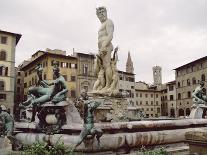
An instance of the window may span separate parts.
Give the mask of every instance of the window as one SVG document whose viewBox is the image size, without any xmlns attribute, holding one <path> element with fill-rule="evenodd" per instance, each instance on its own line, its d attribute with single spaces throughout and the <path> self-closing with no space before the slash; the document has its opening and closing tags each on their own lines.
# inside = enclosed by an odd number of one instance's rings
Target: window
<svg viewBox="0 0 207 155">
<path fill-rule="evenodd" d="M 77 68 L 77 64 L 70 64 L 72 69 L 76 69 Z"/>
<path fill-rule="evenodd" d="M 87 64 L 83 64 L 83 73 L 84 75 L 88 75 L 88 65 Z"/>
<path fill-rule="evenodd" d="M 205 81 L 205 75 L 203 73 L 201 76 L 201 81 Z"/>
<path fill-rule="evenodd" d="M 146 99 L 148 96 L 148 94 L 145 94 Z"/>
<path fill-rule="evenodd" d="M 72 82 L 76 81 L 76 77 L 75 76 L 71 76 L 71 81 L 74 81 Z"/>
<path fill-rule="evenodd" d="M 151 108 L 151 111 L 153 111 L 153 108 Z"/>
<path fill-rule="evenodd" d="M 158 105 L 158 101 L 156 101 L 156 105 Z"/>
<path fill-rule="evenodd" d="M 178 87 L 179 89 L 180 87 L 180 82 L 177 83 Z"/>
<path fill-rule="evenodd" d="M 148 101 L 146 101 L 146 105 L 148 105 Z"/>
<path fill-rule="evenodd" d="M 142 101 L 140 101 L 140 105 L 142 105 Z"/>
<path fill-rule="evenodd" d="M 187 94 L 188 98 L 191 98 L 191 91 L 188 91 Z"/>
<path fill-rule="evenodd" d="M 151 94 L 151 98 L 153 98 L 153 94 Z"/>
<path fill-rule="evenodd" d="M 134 86 L 131 86 L 131 89 L 134 89 Z"/>
<path fill-rule="evenodd" d="M 157 111 L 157 113 L 160 113 L 160 108 L 158 106 Z"/>
<path fill-rule="evenodd" d="M 121 76 L 118 78 L 121 80 L 123 80 L 123 77 Z"/>
<path fill-rule="evenodd" d="M 61 67 L 66 68 L 67 67 L 67 63 L 65 62 L 61 62 Z"/>
<path fill-rule="evenodd" d="M 24 83 L 24 88 L 27 88 L 27 83 Z"/>
<path fill-rule="evenodd" d="M 174 87 L 175 86 L 171 85 L 169 87 L 169 91 L 173 91 Z"/>
<path fill-rule="evenodd" d="M 187 79 L 187 86 L 190 86 L 190 79 Z"/>
<path fill-rule="evenodd" d="M 173 97 L 173 95 L 170 95 L 170 101 L 174 100 Z"/>
<path fill-rule="evenodd" d="M 2 36 L 1 39 L 1 44 L 7 44 L 7 37 L 6 36 Z"/>
<path fill-rule="evenodd" d="M 156 98 L 158 98 L 158 94 L 156 94 Z"/>
<path fill-rule="evenodd" d="M 6 52 L 5 51 L 1 51 L 0 54 L 0 60 L 6 60 Z"/>
<path fill-rule="evenodd" d="M 5 85 L 4 82 L 5 81 L 0 81 L 0 90 L 4 90 Z"/>
<path fill-rule="evenodd" d="M 178 98 L 180 101 L 181 97 L 181 94 L 179 92 L 178 94 Z"/>
<path fill-rule="evenodd" d="M 138 105 L 138 101 L 136 101 L 136 105 Z"/>
<path fill-rule="evenodd" d="M 71 97 L 76 97 L 76 93 L 75 90 L 71 90 Z"/>
<path fill-rule="evenodd" d="M 194 76 L 192 79 L 192 83 L 195 84 L 196 84 L 196 78 Z"/>
<path fill-rule="evenodd" d="M 1 66 L 0 69 L 0 75 L 3 75 L 4 66 Z"/>
<path fill-rule="evenodd" d="M 153 101 L 151 101 L 151 105 L 153 105 Z"/>
<path fill-rule="evenodd" d="M 142 97 L 142 93 L 140 93 L 140 97 Z"/>
<path fill-rule="evenodd" d="M 6 94 L 0 94 L 0 100 L 6 100 Z"/>
<path fill-rule="evenodd" d="M 21 76 L 21 72 L 19 70 L 18 72 L 18 76 Z"/>
<path fill-rule="evenodd" d="M 138 93 L 136 93 L 136 97 L 138 97 Z"/>
<path fill-rule="evenodd" d="M 0 75 L 4 76 L 8 76 L 8 67 L 1 66 L 0 69 Z"/>
</svg>

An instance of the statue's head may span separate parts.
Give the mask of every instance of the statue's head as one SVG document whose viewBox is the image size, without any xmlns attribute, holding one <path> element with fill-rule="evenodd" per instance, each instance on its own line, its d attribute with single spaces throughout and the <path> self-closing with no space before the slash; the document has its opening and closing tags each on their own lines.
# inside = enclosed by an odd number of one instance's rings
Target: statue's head
<svg viewBox="0 0 207 155">
<path fill-rule="evenodd" d="M 57 75 L 55 76 L 59 75 L 60 70 L 58 64 L 58 62 L 54 62 L 53 65 L 53 71 L 54 75 Z"/>
<path fill-rule="evenodd" d="M 83 99 L 86 100 L 88 99 L 87 91 L 84 89 L 82 89 L 81 92 L 81 94 L 80 94 Z"/>
<path fill-rule="evenodd" d="M 201 87 L 204 87 L 204 81 L 201 81 L 200 84 Z"/>
<path fill-rule="evenodd" d="M 99 7 L 97 8 L 96 9 L 96 14 L 100 21 L 102 22 L 106 21 L 107 17 L 107 11 L 105 7 Z"/>
</svg>

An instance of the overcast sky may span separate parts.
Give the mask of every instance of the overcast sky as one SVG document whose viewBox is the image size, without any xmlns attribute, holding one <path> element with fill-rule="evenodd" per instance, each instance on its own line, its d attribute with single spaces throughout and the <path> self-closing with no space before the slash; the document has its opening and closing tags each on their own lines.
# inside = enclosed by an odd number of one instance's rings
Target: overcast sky
<svg viewBox="0 0 207 155">
<path fill-rule="evenodd" d="M 153 83 L 152 70 L 153 66 L 158 65 L 162 67 L 163 78 L 163 82 L 174 80 L 174 73 L 173 69 L 179 66 L 199 58 L 206 56 L 207 48 L 207 0 L 32 0 L 0 0 L 0 29 L 22 34 L 22 37 L 16 49 L 16 66 L 24 60 L 29 58 L 32 54 L 38 50 L 45 50 L 46 48 L 66 50 L 67 54 L 71 54 L 73 48 L 78 52 L 88 53 L 90 52 L 97 53 L 97 34 L 100 24 L 99 20 L 96 16 L 96 7 L 101 6 L 105 6 L 108 11 L 108 17 L 113 20 L 115 28 L 113 42 L 114 46 L 119 46 L 119 58 L 118 69 L 125 71 L 125 67 L 128 51 L 130 51 L 134 65 L 136 77 L 136 81 L 144 81 L 149 83 Z"/>
</svg>

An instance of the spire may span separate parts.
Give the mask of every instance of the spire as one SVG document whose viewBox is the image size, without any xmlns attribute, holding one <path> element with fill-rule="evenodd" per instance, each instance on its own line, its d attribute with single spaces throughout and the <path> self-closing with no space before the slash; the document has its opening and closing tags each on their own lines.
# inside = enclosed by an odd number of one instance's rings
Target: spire
<svg viewBox="0 0 207 155">
<path fill-rule="evenodd" d="M 133 64 L 130 53 L 130 50 L 128 53 L 128 56 L 126 64 L 126 72 L 130 73 L 134 73 L 134 69 Z"/>
</svg>

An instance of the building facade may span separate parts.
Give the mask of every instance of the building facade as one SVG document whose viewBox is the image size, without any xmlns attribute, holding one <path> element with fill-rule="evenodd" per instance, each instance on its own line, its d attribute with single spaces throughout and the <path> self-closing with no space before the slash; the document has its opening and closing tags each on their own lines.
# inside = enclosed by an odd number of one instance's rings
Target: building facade
<svg viewBox="0 0 207 155">
<path fill-rule="evenodd" d="M 58 62 L 60 68 L 60 72 L 63 76 L 65 78 L 68 90 L 68 96 L 70 99 L 74 99 L 77 95 L 76 89 L 77 77 L 77 57 L 67 56 L 65 51 L 57 50 L 52 50 L 48 49 L 45 51 L 38 51 L 34 54 L 33 54 L 30 62 L 26 65 L 21 68 L 22 71 L 24 71 L 24 100 L 26 100 L 27 94 L 29 87 L 35 86 L 37 82 L 38 78 L 36 73 L 35 68 L 37 64 L 41 64 L 43 68 L 43 79 L 48 81 L 49 83 L 53 81 L 54 80 L 53 69 L 53 64 L 54 62 Z"/>
<path fill-rule="evenodd" d="M 93 54 L 78 53 L 74 52 L 73 55 L 73 56 L 77 58 L 77 62 L 78 66 L 77 71 L 77 86 L 76 88 L 77 96 L 80 96 L 80 93 L 83 89 L 87 91 L 91 91 L 93 90 L 93 86 L 97 78 L 94 74 L 94 67 L 95 55 Z"/>
<path fill-rule="evenodd" d="M 135 89 L 136 90 L 135 97 L 136 105 L 143 109 L 141 110 L 144 111 L 146 117 L 157 117 L 161 116 L 161 99 L 162 91 L 157 88 L 158 87 L 153 85 L 151 86 L 149 85 L 144 82 L 138 81 L 140 82 L 136 82 Z"/>
<path fill-rule="evenodd" d="M 176 114 L 176 81 L 173 81 L 169 82 L 163 85 L 161 100 L 161 106 L 162 116 L 174 117 L 178 116 Z"/>
<path fill-rule="evenodd" d="M 176 107 L 176 111 L 178 116 L 189 116 L 191 107 L 193 104 L 191 95 L 194 89 L 198 86 L 201 81 L 204 81 L 205 85 L 205 89 L 207 88 L 206 84 L 207 68 L 207 56 L 201 58 L 174 69 L 175 70 L 176 80 L 176 97 L 177 95 L 176 102 L 177 106 Z"/>
<path fill-rule="evenodd" d="M 127 91 L 129 93 L 128 102 L 129 102 L 131 106 L 135 106 L 135 100 L 134 96 L 135 92 L 135 74 L 122 71 L 118 71 L 119 77 L 119 79 L 118 88 L 120 92 L 125 91 Z"/>
<path fill-rule="evenodd" d="M 21 37 L 21 35 L 19 34 L 9 32 L 0 30 L 0 104 L 1 104 L 5 105 L 9 110 L 10 108 L 11 113 L 13 113 L 14 100 L 15 84 L 15 54 L 16 46 L 18 43 Z"/>
</svg>

